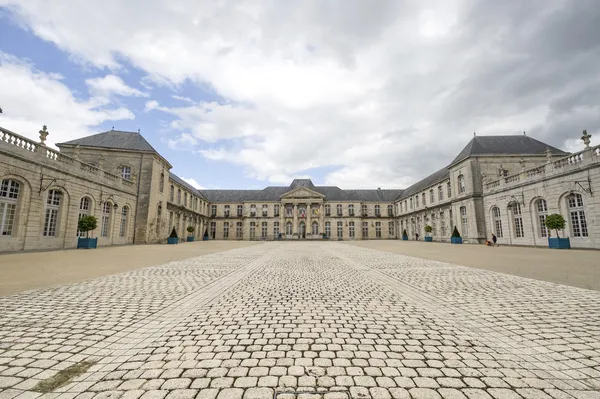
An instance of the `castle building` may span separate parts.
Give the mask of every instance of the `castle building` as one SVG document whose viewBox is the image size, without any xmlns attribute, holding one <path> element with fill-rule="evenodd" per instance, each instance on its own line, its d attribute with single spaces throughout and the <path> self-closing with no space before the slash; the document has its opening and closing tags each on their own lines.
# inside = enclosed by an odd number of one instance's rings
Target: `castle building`
<svg viewBox="0 0 600 399">
<path fill-rule="evenodd" d="M 289 186 L 270 186 L 260 190 L 198 190 L 171 172 L 172 165 L 153 148 L 139 132 L 109 131 L 58 144 L 59 152 L 45 145 L 49 131 L 44 127 L 37 142 L 0 127 L 0 252 L 75 248 L 82 233 L 77 230 L 77 221 L 84 215 L 95 215 L 98 219 L 98 228 L 92 232 L 99 246 L 129 244 L 164 243 L 174 226 L 181 240 L 186 238 L 188 226 L 193 226 L 195 238 L 207 237 L 218 240 L 329 239 L 336 240 L 399 239 L 405 230 L 410 239 L 424 239 L 426 225 L 431 226 L 433 241 L 449 241 L 455 225 L 466 243 L 482 243 L 495 233 L 500 244 L 546 246 L 549 233 L 543 223 L 547 215 L 560 212 L 568 222 L 564 234 L 571 238 L 571 247 L 600 249 L 600 199 L 600 146 L 590 147 L 587 132 L 582 138 L 586 147 L 578 153 L 570 154 L 527 136 L 475 136 L 449 165 L 405 189 L 345 190 L 335 186 L 315 186 L 310 179 L 294 179 Z"/>
</svg>

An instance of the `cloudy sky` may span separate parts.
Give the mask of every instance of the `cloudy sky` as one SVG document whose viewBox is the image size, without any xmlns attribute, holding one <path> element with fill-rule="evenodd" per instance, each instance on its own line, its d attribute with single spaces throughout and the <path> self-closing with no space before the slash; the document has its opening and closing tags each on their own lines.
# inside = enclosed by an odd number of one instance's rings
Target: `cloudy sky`
<svg viewBox="0 0 600 399">
<path fill-rule="evenodd" d="M 478 135 L 526 134 L 572 152 L 582 147 L 578 139 L 584 128 L 600 139 L 600 13 L 597 0 L 457 1 L 342 0 L 258 1 L 218 0 L 103 0 L 100 7 L 87 1 L 0 0 L 0 108 L 0 126 L 35 139 L 42 124 L 48 124 L 51 142 L 59 142 L 111 129 L 136 131 L 138 127 L 151 144 L 174 165 L 173 172 L 197 185 L 209 188 L 251 188 L 289 184 L 294 177 L 311 177 L 316 184 L 338 185 L 345 188 L 379 187 L 402 188 L 447 164 L 472 137 L 475 130 Z"/>
</svg>

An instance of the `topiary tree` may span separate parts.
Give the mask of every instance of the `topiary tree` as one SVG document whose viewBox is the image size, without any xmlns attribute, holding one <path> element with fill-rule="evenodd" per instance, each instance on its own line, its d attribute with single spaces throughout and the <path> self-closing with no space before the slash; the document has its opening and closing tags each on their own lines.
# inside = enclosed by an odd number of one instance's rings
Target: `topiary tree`
<svg viewBox="0 0 600 399">
<path fill-rule="evenodd" d="M 453 229 L 452 237 L 455 237 L 460 238 L 461 236 L 459 232 L 458 231 L 457 226 L 454 226 L 454 231 Z"/>
<path fill-rule="evenodd" d="M 545 224 L 547 228 L 551 230 L 555 230 L 557 235 L 557 238 L 560 238 L 559 234 L 559 230 L 563 230 L 565 228 L 566 222 L 563 216 L 559 214 L 551 214 L 546 217 Z"/>
<path fill-rule="evenodd" d="M 408 238 L 408 235 L 406 229 L 404 229 L 402 234 L 403 238 Z"/>
<path fill-rule="evenodd" d="M 431 233 L 433 230 L 432 226 L 428 225 L 425 225 L 424 230 L 427 233 Z"/>
<path fill-rule="evenodd" d="M 169 236 L 169 238 L 178 238 L 177 232 L 175 228 L 176 227 L 173 227 L 171 232 Z"/>
<path fill-rule="evenodd" d="M 188 226 L 186 230 L 187 230 L 188 233 L 190 233 L 190 235 L 194 235 L 192 234 L 195 230 L 195 227 L 190 225 L 191 226 Z"/>
<path fill-rule="evenodd" d="M 86 238 L 89 238 L 89 232 L 96 229 L 97 227 L 97 219 L 95 216 L 89 215 L 87 216 L 83 216 L 78 222 L 78 230 L 86 233 Z"/>
</svg>

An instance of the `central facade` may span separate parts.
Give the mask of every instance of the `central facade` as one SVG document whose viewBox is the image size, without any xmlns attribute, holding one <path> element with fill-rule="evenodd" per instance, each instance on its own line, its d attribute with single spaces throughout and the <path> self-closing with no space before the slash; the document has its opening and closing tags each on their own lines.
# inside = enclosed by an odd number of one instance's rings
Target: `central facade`
<svg viewBox="0 0 600 399">
<path fill-rule="evenodd" d="M 261 190 L 202 190 L 201 194 L 210 202 L 208 233 L 211 239 L 247 239 L 251 240 L 292 239 L 322 239 L 324 235 L 332 239 L 389 239 L 397 237 L 397 227 L 394 221 L 394 200 L 401 194 L 402 190 L 375 189 L 371 190 L 344 190 L 334 186 L 315 186 L 310 179 L 294 179 L 290 186 L 271 186 Z"/>
</svg>

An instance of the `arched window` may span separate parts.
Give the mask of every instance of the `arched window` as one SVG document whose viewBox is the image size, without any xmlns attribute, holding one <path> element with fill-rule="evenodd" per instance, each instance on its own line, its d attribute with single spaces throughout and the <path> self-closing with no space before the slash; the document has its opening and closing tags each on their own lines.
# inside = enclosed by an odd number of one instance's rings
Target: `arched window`
<svg viewBox="0 0 600 399">
<path fill-rule="evenodd" d="M 82 197 L 80 201 L 78 220 L 82 219 L 84 217 L 89 215 L 91 207 L 91 201 L 89 197 Z M 87 233 L 77 230 L 77 236 L 80 237 L 86 237 Z"/>
<path fill-rule="evenodd" d="M 57 234 L 59 213 L 60 209 L 60 205 L 62 193 L 57 190 L 50 190 L 48 193 L 46 208 L 45 219 L 43 234 L 45 236 L 56 236 Z"/>
<path fill-rule="evenodd" d="M 493 221 L 495 229 L 495 235 L 498 237 L 503 237 L 501 214 L 500 210 L 498 207 L 494 207 L 492 210 Z"/>
<path fill-rule="evenodd" d="M 581 194 L 574 193 L 567 196 L 567 201 L 570 215 L 571 233 L 572 237 L 587 237 L 588 233 L 587 224 L 585 216 L 583 199 Z"/>
<path fill-rule="evenodd" d="M 547 203 L 544 199 L 540 199 L 536 201 L 536 208 L 538 219 L 540 237 L 548 237 L 548 230 L 545 224 L 546 219 L 548 214 Z"/>
<path fill-rule="evenodd" d="M 0 188 L 0 235 L 5 236 L 12 236 L 14 223 L 16 215 L 16 211 L 20 186 L 18 182 L 10 179 L 5 179 L 1 181 Z"/>
<path fill-rule="evenodd" d="M 312 227 L 311 234 L 316 236 L 317 235 L 319 234 L 319 227 L 318 222 L 314 221 L 312 224 Z"/>
<path fill-rule="evenodd" d="M 293 226 L 291 222 L 287 222 L 285 228 L 285 233 L 287 236 L 291 236 L 293 233 Z"/>
<path fill-rule="evenodd" d="M 463 193 L 466 192 L 466 185 L 464 176 L 462 174 L 458 176 L 458 179 L 459 193 Z"/>
<path fill-rule="evenodd" d="M 462 231 L 461 233 L 463 237 L 467 237 L 468 235 L 468 224 L 467 211 L 465 206 L 460 207 L 461 223 Z"/>
<path fill-rule="evenodd" d="M 514 202 L 511 206 L 512 210 L 514 230 L 515 237 L 520 238 L 524 237 L 524 232 L 522 216 L 521 205 L 518 203 Z"/>
<path fill-rule="evenodd" d="M 121 237 L 126 237 L 127 233 L 128 222 L 129 210 L 129 206 L 125 206 L 122 208 L 119 235 Z"/>
<path fill-rule="evenodd" d="M 101 222 L 101 237 L 109 237 L 110 231 L 111 206 L 111 203 L 107 202 L 104 202 L 103 206 Z"/>
</svg>

